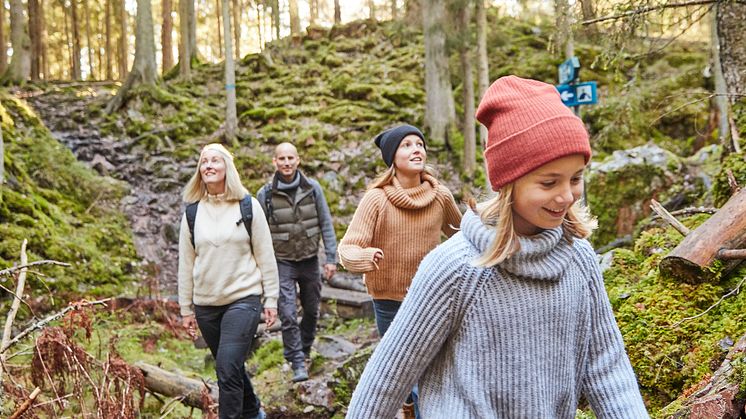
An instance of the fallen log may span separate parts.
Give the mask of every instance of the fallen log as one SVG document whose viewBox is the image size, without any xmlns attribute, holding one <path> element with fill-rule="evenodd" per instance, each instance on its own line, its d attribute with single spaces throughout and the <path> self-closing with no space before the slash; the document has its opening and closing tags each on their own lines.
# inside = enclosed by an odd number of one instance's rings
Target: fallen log
<svg viewBox="0 0 746 419">
<path fill-rule="evenodd" d="M 689 283 L 699 283 L 712 280 L 733 270 L 744 259 L 735 259 L 731 257 L 742 253 L 732 251 L 746 248 L 746 188 L 734 194 L 715 214 L 685 237 L 680 244 L 661 260 L 659 268 L 662 275 L 674 278 Z"/>
<path fill-rule="evenodd" d="M 673 419 L 738 419 L 746 404 L 746 398 L 740 390 L 741 380 L 738 373 L 744 368 L 746 348 L 746 334 L 739 339 L 739 340 L 730 350 L 725 360 L 709 380 L 699 384 L 699 388 L 687 396 L 683 396 L 664 410 L 664 416 Z"/>
<path fill-rule="evenodd" d="M 137 362 L 133 365 L 140 369 L 144 375 L 146 388 L 150 391 L 156 393 L 169 397 L 178 398 L 185 405 L 202 409 L 204 407 L 202 401 L 202 393 L 203 389 L 207 388 L 213 402 L 217 404 L 218 396 L 218 388 L 216 384 L 210 384 L 205 382 L 167 371 L 155 366 L 142 362 Z"/>
</svg>

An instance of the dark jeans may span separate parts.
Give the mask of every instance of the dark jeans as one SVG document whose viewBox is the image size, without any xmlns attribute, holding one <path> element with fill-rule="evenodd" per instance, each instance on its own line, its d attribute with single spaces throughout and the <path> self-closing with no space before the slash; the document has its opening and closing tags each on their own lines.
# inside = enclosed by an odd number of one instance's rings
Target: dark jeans
<svg viewBox="0 0 746 419">
<path fill-rule="evenodd" d="M 378 332 L 380 337 L 383 337 L 393 321 L 402 303 L 402 301 L 373 299 L 373 301 L 376 324 Z M 406 401 L 406 402 L 414 404 L 416 418 L 420 419 L 420 416 L 418 404 L 418 387 L 416 383 Z"/>
<path fill-rule="evenodd" d="M 319 315 L 322 283 L 317 256 L 301 261 L 293 261 L 277 260 L 280 285 L 280 292 L 278 302 L 278 314 L 282 324 L 282 335 L 284 347 L 284 357 L 295 369 L 304 365 L 304 352 L 309 353 L 314 342 Z M 300 300 L 303 311 L 302 319 L 299 326 L 297 320 L 296 283 L 299 289 Z"/>
<path fill-rule="evenodd" d="M 262 306 L 260 296 L 249 296 L 224 306 L 195 306 L 195 315 L 199 328 L 215 359 L 219 391 L 219 418 L 252 418 L 258 415 L 261 403 L 255 393 L 245 368 L 244 363 L 259 323 Z"/>
</svg>

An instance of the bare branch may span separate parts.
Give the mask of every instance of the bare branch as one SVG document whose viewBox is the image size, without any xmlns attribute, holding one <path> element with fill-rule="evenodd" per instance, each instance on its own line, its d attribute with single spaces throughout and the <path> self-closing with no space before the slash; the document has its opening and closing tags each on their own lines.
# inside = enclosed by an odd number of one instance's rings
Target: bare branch
<svg viewBox="0 0 746 419">
<path fill-rule="evenodd" d="M 726 171 L 727 176 L 729 185 L 730 188 L 732 193 L 735 194 L 739 192 L 741 188 L 740 187 L 732 171 L 729 167 Z"/>
<path fill-rule="evenodd" d="M 664 208 L 659 202 L 655 200 L 651 200 L 650 208 L 659 216 L 666 221 L 675 229 L 681 234 L 685 236 L 691 231 L 679 221 Z"/>
<path fill-rule="evenodd" d="M 0 276 L 9 274 L 15 271 L 23 269 L 34 266 L 45 264 L 50 264 L 67 267 L 72 266 L 68 263 L 51 260 L 42 260 L 38 261 L 20 265 L 22 266 L 16 266 L 2 270 L 0 270 Z"/>
<path fill-rule="evenodd" d="M 23 402 L 18 408 L 10 417 L 9 419 L 17 419 L 21 417 L 29 408 L 41 391 L 40 387 L 36 387 L 28 397 L 28 399 Z"/>
<path fill-rule="evenodd" d="M 683 323 L 687 321 L 695 319 L 703 316 L 721 303 L 725 299 L 730 296 L 736 294 L 740 291 L 740 288 L 746 280 L 746 275 L 738 284 L 735 288 L 720 298 L 716 303 L 712 305 L 703 312 L 697 315 L 689 317 L 684 318 L 668 327 L 673 328 L 677 327 Z"/>
<path fill-rule="evenodd" d="M 71 303 L 69 306 L 62 310 L 49 316 L 42 320 L 33 324 L 17 335 L 4 346 L 0 350 L 0 354 L 4 353 L 4 352 L 26 336 L 36 330 L 40 329 L 49 323 L 65 316 L 66 313 L 70 311 L 79 309 L 83 307 L 97 305 L 102 305 L 106 306 L 106 303 L 112 299 L 110 297 L 105 299 L 88 302 L 89 301 L 84 301 L 77 303 Z"/>
<path fill-rule="evenodd" d="M 579 22 L 583 25 L 587 25 L 609 20 L 616 20 L 642 14 L 645 14 L 665 9 L 703 5 L 717 3 L 719 0 L 691 0 L 688 1 L 677 3 L 662 4 L 654 6 L 645 7 L 628 11 L 617 15 L 610 15 Z"/>
<path fill-rule="evenodd" d="M 717 257 L 720 259 L 729 260 L 741 260 L 746 259 L 746 249 L 720 249 L 717 253 Z"/>
<path fill-rule="evenodd" d="M 0 347 L 5 347 L 10 339 L 12 331 L 12 326 L 21 303 L 24 289 L 27 272 L 27 268 L 22 268 L 17 278 L 16 291 L 5 323 L 1 341 L 0 342 Z M 21 265 L 24 265 L 28 263 L 26 248 L 28 241 L 24 239 L 21 246 L 20 259 Z M 2 382 L 2 377 L 4 370 L 4 366 L 5 356 L 0 352 L 0 385 Z"/>
<path fill-rule="evenodd" d="M 36 317 L 36 315 L 30 305 L 24 300 L 15 293 L 9 289 L 1 285 L 0 284 L 0 289 L 1 289 L 12 295 L 13 295 L 14 298 L 18 298 L 30 311 L 33 316 Z"/>
</svg>

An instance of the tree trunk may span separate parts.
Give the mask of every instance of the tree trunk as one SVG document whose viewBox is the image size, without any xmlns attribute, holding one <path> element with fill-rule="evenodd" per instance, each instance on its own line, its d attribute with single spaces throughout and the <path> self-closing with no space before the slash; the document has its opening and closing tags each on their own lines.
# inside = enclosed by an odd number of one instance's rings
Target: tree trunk
<svg viewBox="0 0 746 419">
<path fill-rule="evenodd" d="M 711 29 L 711 47 L 713 67 L 713 72 L 715 92 L 714 102 L 718 117 L 718 129 L 719 141 L 726 153 L 733 150 L 730 141 L 729 106 L 728 96 L 727 98 L 728 91 L 725 80 L 721 63 L 720 49 L 721 47 L 718 35 L 717 11 L 720 5 L 717 2 L 712 10 Z"/>
<path fill-rule="evenodd" d="M 263 25 L 264 19 L 264 14 L 262 13 L 262 9 L 259 4 L 256 4 L 257 20 L 257 28 L 258 42 L 260 51 L 264 49 L 263 34 L 263 29 L 265 26 Z"/>
<path fill-rule="evenodd" d="M 172 38 L 173 22 L 171 14 L 172 10 L 172 0 L 162 0 L 162 25 L 161 36 L 162 58 L 162 70 L 164 74 L 173 67 L 173 51 Z"/>
<path fill-rule="evenodd" d="M 717 6 L 717 26 L 719 41 L 722 70 L 731 104 L 742 99 L 746 92 L 746 3 L 735 2 L 720 2 Z"/>
<path fill-rule="evenodd" d="M 71 18 L 72 42 L 73 40 L 72 51 L 73 56 L 72 65 L 72 80 L 82 80 L 81 67 L 81 49 L 79 27 L 77 8 L 77 0 L 71 0 L 70 4 Z"/>
<path fill-rule="evenodd" d="M 338 24 L 337 25 L 341 23 L 341 9 L 339 0 L 334 0 L 334 24 Z"/>
<path fill-rule="evenodd" d="M 309 0 L 309 25 L 314 25 L 317 23 L 319 11 L 318 4 L 318 0 Z"/>
<path fill-rule="evenodd" d="M 396 20 L 398 17 L 398 9 L 397 0 L 392 0 L 390 1 L 391 13 L 391 18 L 392 20 Z"/>
<path fill-rule="evenodd" d="M 591 20 L 596 18 L 596 11 L 595 7 L 594 0 L 580 0 L 581 5 L 581 9 L 583 20 Z M 594 24 L 584 25 L 584 31 L 589 35 L 594 36 L 596 33 L 596 25 Z"/>
<path fill-rule="evenodd" d="M 30 76 L 32 80 L 38 80 L 41 72 L 41 40 L 40 17 L 41 12 L 39 2 L 39 0 L 28 0 L 29 35 L 31 48 Z"/>
<path fill-rule="evenodd" d="M 140 361 L 133 365 L 141 370 L 145 379 L 145 385 L 148 390 L 172 398 L 180 399 L 185 405 L 193 407 L 202 408 L 202 402 L 201 397 L 202 391 L 206 388 L 214 403 L 218 401 L 218 389 L 217 385 L 210 385 L 202 381 L 193 379 L 164 370 L 160 368 Z"/>
<path fill-rule="evenodd" d="M 275 33 L 275 39 L 278 40 L 280 39 L 280 15 L 279 0 L 272 0 L 272 22 Z"/>
<path fill-rule="evenodd" d="M 299 35 L 301 31 L 298 4 L 297 0 L 289 0 L 289 11 L 290 27 L 291 35 L 294 36 Z"/>
<path fill-rule="evenodd" d="M 49 69 L 49 63 L 47 43 L 48 39 L 46 25 L 44 0 L 39 0 L 39 9 L 40 13 L 39 17 L 40 33 L 40 69 L 43 75 L 43 79 L 47 80 L 50 78 Z"/>
<path fill-rule="evenodd" d="M 2 131 L 2 123 L 0 120 L 0 202 L 2 202 L 2 192 L 4 189 L 4 150 L 4 143 Z M 4 7 L 4 5 L 0 5 L 0 7 Z"/>
<path fill-rule="evenodd" d="M 741 249 L 746 248 L 746 187 L 729 199 L 715 214 L 685 237 L 678 246 L 662 259 L 659 265 L 659 270 L 663 274 L 688 283 L 699 283 L 711 280 L 721 275 L 725 275 L 740 263 L 739 259 L 729 260 L 723 256 L 722 249 Z"/>
<path fill-rule="evenodd" d="M 376 15 L 375 4 L 374 0 L 367 0 L 367 2 L 369 13 L 369 19 L 372 20 L 376 20 Z"/>
<path fill-rule="evenodd" d="M 474 86 L 472 64 L 470 54 L 470 33 L 471 10 L 468 6 L 460 7 L 459 13 L 461 46 L 459 53 L 461 64 L 463 85 L 462 86 L 462 102 L 464 111 L 463 120 L 463 133 L 464 149 L 463 172 L 470 178 L 473 176 L 476 166 L 475 112 L 474 97 Z"/>
<path fill-rule="evenodd" d="M 423 23 L 422 15 L 421 0 L 405 0 L 405 20 L 412 23 L 419 25 Z M 425 1 L 431 1 L 427 0 Z"/>
<path fill-rule="evenodd" d="M 180 0 L 179 5 L 179 72 L 180 76 L 185 78 L 190 77 L 191 61 L 190 41 L 189 43 L 190 33 L 189 8 L 188 3 L 195 1 L 193 0 Z"/>
<path fill-rule="evenodd" d="M 199 56 L 199 52 L 197 46 L 196 38 L 197 28 L 197 23 L 195 5 L 195 0 L 189 0 L 187 3 L 187 11 L 189 27 L 188 38 L 189 39 L 190 67 L 191 69 L 191 60 L 196 60 Z"/>
<path fill-rule="evenodd" d="M 125 80 L 128 74 L 128 53 L 127 30 L 127 12 L 125 6 L 125 0 L 118 1 L 119 9 L 120 32 L 119 45 L 119 80 Z"/>
<path fill-rule="evenodd" d="M 443 0 L 423 0 L 422 9 L 424 36 L 425 60 L 425 88 L 426 92 L 425 111 L 425 126 L 428 131 L 433 142 L 445 143 L 446 147 L 450 149 L 449 140 L 450 130 L 455 119 L 455 110 L 449 71 L 449 57 L 446 50 L 446 36 L 445 29 L 448 25 L 445 7 Z"/>
<path fill-rule="evenodd" d="M 87 51 L 89 70 L 88 79 L 91 80 L 95 79 L 94 70 L 93 52 L 94 48 L 91 42 L 91 37 L 90 22 L 91 18 L 89 10 L 88 0 L 82 0 L 84 9 L 85 23 L 86 39 Z"/>
<path fill-rule="evenodd" d="M 72 69 L 72 56 L 73 58 L 72 50 L 72 46 L 70 40 L 71 37 L 69 28 L 68 19 L 68 12 L 66 7 L 62 6 L 63 16 L 63 34 L 65 49 L 67 53 L 67 60 L 69 65 L 68 70 Z M 68 71 L 68 77 L 71 78 L 71 73 L 72 72 Z M 62 62 L 62 60 L 59 61 Z"/>
<path fill-rule="evenodd" d="M 112 4 L 111 3 L 112 0 L 105 0 L 105 43 L 106 65 L 106 72 L 105 76 L 106 80 L 113 80 L 112 46 L 111 41 L 112 36 L 111 15 Z"/>
<path fill-rule="evenodd" d="M 566 59 L 572 57 L 574 53 L 574 46 L 571 26 L 572 24 L 572 18 L 569 5 L 568 0 L 555 0 L 555 9 L 557 33 L 556 40 L 556 51 L 564 51 Z"/>
<path fill-rule="evenodd" d="M 477 50 L 477 82 L 478 90 L 477 95 L 480 101 L 490 84 L 489 76 L 487 50 L 487 42 L 486 25 L 487 27 L 486 15 L 485 0 L 476 0 L 476 16 Z M 479 124 L 480 141 L 482 149 L 486 145 L 488 132 L 484 125 Z"/>
<path fill-rule="evenodd" d="M 28 28 L 28 23 L 24 13 L 22 0 L 10 0 L 10 13 L 11 43 L 13 50 L 10 63 L 6 71 L 4 78 L 10 82 L 16 84 L 22 83 L 29 79 L 31 70 L 31 63 L 30 40 L 27 32 Z"/>
<path fill-rule="evenodd" d="M 0 74 L 4 73 L 7 67 L 7 50 L 5 34 L 4 27 L 5 29 L 5 5 L 4 0 L 0 5 Z"/>
<path fill-rule="evenodd" d="M 135 34 L 135 56 L 132 68 L 125 82 L 119 90 L 116 95 L 107 105 L 105 111 L 108 115 L 119 109 L 123 103 L 130 88 L 138 83 L 150 85 L 154 85 L 157 79 L 157 69 L 155 55 L 155 47 L 152 12 L 150 0 L 137 0 L 137 10 Z"/>
<path fill-rule="evenodd" d="M 231 41 L 231 26 L 230 19 L 229 0 L 222 0 L 222 10 L 225 45 L 225 63 L 224 67 L 225 71 L 226 107 L 225 134 L 225 139 L 228 144 L 232 144 L 235 140 L 237 125 L 236 95 L 235 76 L 235 69 L 233 55 L 233 49 Z"/>
<path fill-rule="evenodd" d="M 222 16 L 220 0 L 215 0 L 216 10 L 217 25 L 218 47 L 218 57 L 222 53 L 223 49 L 222 35 L 223 27 L 221 20 Z"/>
<path fill-rule="evenodd" d="M 235 60 L 237 61 L 241 59 L 240 45 L 241 37 L 241 21 L 242 9 L 241 0 L 232 0 L 232 6 L 233 28 L 234 39 L 235 45 Z"/>
</svg>

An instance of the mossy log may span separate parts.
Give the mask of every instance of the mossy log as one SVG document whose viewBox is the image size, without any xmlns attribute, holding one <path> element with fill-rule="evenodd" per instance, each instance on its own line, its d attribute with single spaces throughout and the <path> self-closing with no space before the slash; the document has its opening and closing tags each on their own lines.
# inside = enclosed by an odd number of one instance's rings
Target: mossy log
<svg viewBox="0 0 746 419">
<path fill-rule="evenodd" d="M 722 208 L 710 218 L 697 228 L 689 233 L 679 245 L 674 249 L 660 262 L 659 269 L 663 275 L 675 278 L 688 283 L 698 283 L 716 279 L 727 273 L 737 266 L 744 259 L 739 257 L 740 253 L 731 251 L 746 248 L 746 189 L 742 189 L 731 197 Z"/>
<path fill-rule="evenodd" d="M 149 391 L 169 397 L 179 398 L 183 404 L 193 407 L 203 408 L 202 397 L 202 392 L 206 387 L 213 402 L 217 403 L 218 397 L 218 390 L 217 385 L 213 385 L 164 370 L 158 367 L 142 362 L 137 362 L 133 365 L 141 370 L 145 378 L 145 386 Z"/>
<path fill-rule="evenodd" d="M 730 350 L 725 360 L 710 379 L 699 384 L 699 388 L 686 397 L 678 400 L 664 410 L 664 416 L 673 419 L 733 419 L 741 417 L 746 401 L 746 397 L 740 389 L 742 385 L 746 384 L 744 373 L 746 367 L 744 355 L 746 354 L 746 334 L 739 339 L 739 340 Z"/>
</svg>

